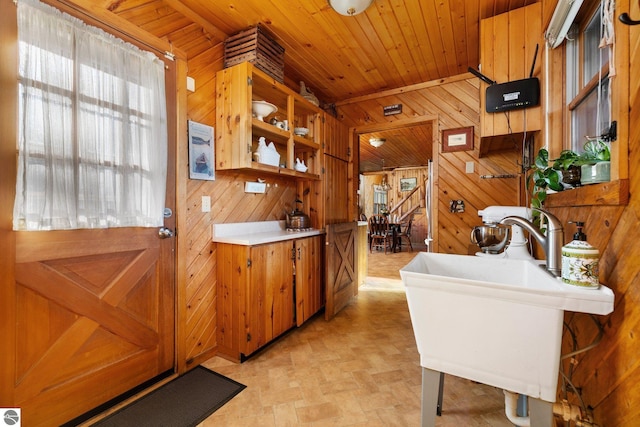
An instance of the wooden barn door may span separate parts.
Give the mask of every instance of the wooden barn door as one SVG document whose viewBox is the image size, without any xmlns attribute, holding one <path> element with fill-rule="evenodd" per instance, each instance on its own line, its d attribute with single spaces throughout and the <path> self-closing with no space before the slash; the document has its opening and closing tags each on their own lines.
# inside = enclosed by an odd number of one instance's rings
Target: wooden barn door
<svg viewBox="0 0 640 427">
<path fill-rule="evenodd" d="M 16 369 L 14 375 L 14 405 L 22 408 L 23 425 L 56 425 L 73 418 L 174 367 L 174 294 L 171 239 L 160 240 L 157 229 L 130 228 L 99 231 L 87 230 L 78 231 L 17 233 L 16 240 L 15 291 L 15 309 L 18 326 L 15 351 Z"/>
<path fill-rule="evenodd" d="M 325 170 L 325 200 L 324 198 L 326 225 L 326 258 L 325 293 L 326 297 L 325 318 L 329 320 L 342 309 L 357 292 L 357 222 L 349 221 L 348 206 L 348 169 L 350 165 L 348 161 L 325 154 L 324 158 Z"/>
<path fill-rule="evenodd" d="M 348 222 L 350 223 L 332 224 L 327 226 L 327 252 L 326 256 L 327 264 L 325 320 L 329 320 L 335 316 L 340 310 L 346 306 L 351 298 L 356 295 L 357 287 L 357 222 Z"/>
<path fill-rule="evenodd" d="M 172 232 L 175 228 L 175 134 L 175 108 L 168 109 L 169 125 L 169 146 L 166 201 L 165 218 L 164 228 L 116 228 L 108 229 L 40 232 L 12 232 L 15 239 L 15 255 L 13 288 L 2 293 L 8 297 L 1 305 L 10 313 L 3 317 L 16 322 L 15 339 L 3 344 L 4 356 L 10 360 L 7 376 L 2 378 L 2 389 L 11 395 L 1 397 L 2 406 L 21 407 L 23 426 L 60 425 L 164 373 L 172 373 L 175 365 L 175 295 L 174 262 L 175 239 Z M 171 98 L 175 92 L 175 66 L 169 63 L 167 74 L 167 96 Z M 169 99 L 170 106 L 176 101 Z"/>
</svg>

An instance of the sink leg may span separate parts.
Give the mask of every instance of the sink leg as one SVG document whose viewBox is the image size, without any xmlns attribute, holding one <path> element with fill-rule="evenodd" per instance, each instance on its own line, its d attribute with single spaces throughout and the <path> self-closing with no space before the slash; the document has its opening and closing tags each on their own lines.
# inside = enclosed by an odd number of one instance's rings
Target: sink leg
<svg viewBox="0 0 640 427">
<path fill-rule="evenodd" d="M 529 397 L 528 402 L 529 407 L 530 423 L 531 427 L 551 427 L 554 425 L 553 420 L 553 404 L 549 402 L 534 398 Z"/>
<path fill-rule="evenodd" d="M 440 416 L 442 415 L 442 409 L 444 382 L 444 373 L 440 373 L 439 383 L 438 400 L 437 411 L 437 415 Z"/>
<path fill-rule="evenodd" d="M 440 372 L 422 367 L 422 391 L 421 414 L 421 427 L 435 427 L 435 423 L 436 415 L 441 415 L 442 405 L 442 400 L 444 381 L 444 374 Z"/>
</svg>

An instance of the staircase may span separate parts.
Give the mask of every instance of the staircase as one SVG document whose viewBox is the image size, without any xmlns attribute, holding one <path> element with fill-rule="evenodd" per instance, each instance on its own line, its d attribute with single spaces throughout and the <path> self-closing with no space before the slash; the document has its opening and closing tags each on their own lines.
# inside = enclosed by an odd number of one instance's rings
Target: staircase
<svg viewBox="0 0 640 427">
<path fill-rule="evenodd" d="M 411 200 L 411 196 L 417 191 L 423 188 L 424 183 L 420 184 L 422 185 L 417 186 L 412 190 L 404 197 L 394 206 L 388 211 L 391 216 L 396 215 L 399 217 L 397 222 L 401 223 L 406 222 L 415 211 L 421 207 L 422 203 L 412 206 Z"/>
</svg>

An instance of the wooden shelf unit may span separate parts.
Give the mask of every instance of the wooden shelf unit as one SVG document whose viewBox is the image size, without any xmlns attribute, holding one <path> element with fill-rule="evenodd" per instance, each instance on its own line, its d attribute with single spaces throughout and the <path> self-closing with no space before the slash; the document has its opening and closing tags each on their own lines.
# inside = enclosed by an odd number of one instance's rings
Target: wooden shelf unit
<svg viewBox="0 0 640 427">
<path fill-rule="evenodd" d="M 297 179 L 320 180 L 324 112 L 288 87 L 280 83 L 247 61 L 218 72 L 216 80 L 216 170 L 247 169 L 290 176 Z M 267 145 L 272 141 L 280 155 L 280 166 L 273 166 L 253 161 L 253 153 L 257 150 L 259 137 L 264 137 Z M 262 121 L 252 116 L 252 101 L 265 101 L 275 105 L 277 110 Z M 269 122 L 273 117 L 281 121 L 288 120 L 289 130 L 280 129 Z M 308 166 L 307 172 L 299 172 L 294 169 L 297 157 Z M 305 137 L 293 134 L 296 127 L 307 127 L 309 132 Z"/>
</svg>

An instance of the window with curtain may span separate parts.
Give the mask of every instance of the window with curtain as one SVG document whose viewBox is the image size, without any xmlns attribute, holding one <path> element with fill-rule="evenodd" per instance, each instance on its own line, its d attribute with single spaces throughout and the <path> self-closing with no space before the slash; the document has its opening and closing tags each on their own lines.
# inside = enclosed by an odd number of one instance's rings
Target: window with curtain
<svg viewBox="0 0 640 427">
<path fill-rule="evenodd" d="M 167 149 L 167 130 L 164 67 L 162 60 L 101 30 L 34 0 L 18 0 L 19 82 L 18 172 L 13 224 L 15 230 L 50 230 L 139 226 L 154 227 L 162 225 L 165 200 Z"/>
<path fill-rule="evenodd" d="M 609 61 L 610 50 L 605 48 L 607 44 L 603 41 L 603 8 L 600 4 L 588 17 L 584 22 L 577 24 L 578 30 L 573 38 L 568 38 L 567 45 L 567 103 L 569 108 L 571 120 L 571 149 L 576 152 L 581 153 L 588 136 L 592 137 L 600 135 L 609 129 L 610 124 Z"/>
</svg>

